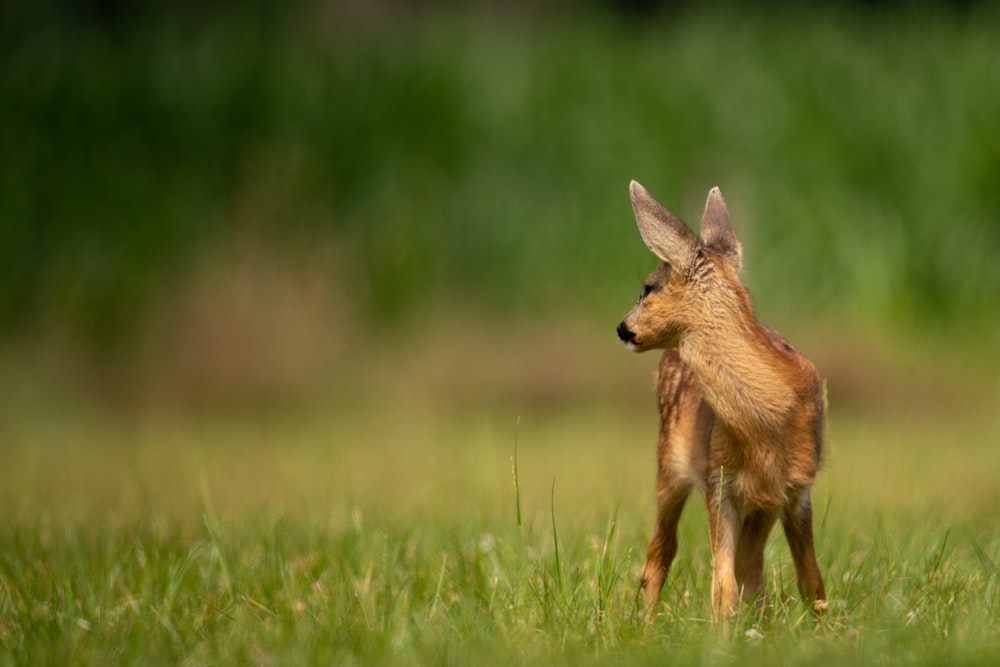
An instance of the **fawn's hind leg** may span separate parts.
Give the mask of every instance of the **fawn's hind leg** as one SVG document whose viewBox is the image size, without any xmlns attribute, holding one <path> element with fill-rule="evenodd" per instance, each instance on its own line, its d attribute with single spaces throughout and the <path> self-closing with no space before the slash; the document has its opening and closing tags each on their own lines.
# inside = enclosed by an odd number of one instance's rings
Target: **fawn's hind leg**
<svg viewBox="0 0 1000 667">
<path fill-rule="evenodd" d="M 742 523 L 738 513 L 728 498 L 723 497 L 710 486 L 706 496 L 710 532 L 713 574 L 712 581 L 712 612 L 714 621 L 723 621 L 737 612 L 740 595 L 736 575 L 736 558 L 737 542 L 741 533 Z"/>
<path fill-rule="evenodd" d="M 782 516 L 782 523 L 796 569 L 798 589 L 804 601 L 811 604 L 813 610 L 817 612 L 825 611 L 827 607 L 826 595 L 815 552 L 812 524 L 812 509 L 808 490 L 806 490 L 797 502 L 786 508 Z"/>
<path fill-rule="evenodd" d="M 647 549 L 647 557 L 642 570 L 641 581 L 647 608 L 653 607 L 658 600 L 664 583 L 677 550 L 677 526 L 683 507 L 691 489 L 691 485 L 676 479 L 665 479 L 665 471 L 661 470 L 657 493 L 657 516 L 653 534 Z"/>
</svg>

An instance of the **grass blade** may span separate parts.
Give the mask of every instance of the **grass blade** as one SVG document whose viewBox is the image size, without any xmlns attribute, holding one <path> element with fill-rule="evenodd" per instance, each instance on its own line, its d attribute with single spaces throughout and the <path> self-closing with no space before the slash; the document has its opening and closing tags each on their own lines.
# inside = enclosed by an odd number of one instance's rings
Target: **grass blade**
<svg viewBox="0 0 1000 667">
<path fill-rule="evenodd" d="M 551 491 L 551 510 L 552 532 L 554 548 L 554 558 L 555 576 L 557 585 L 560 590 L 562 589 L 562 572 L 559 549 L 559 544 L 556 526 L 554 504 L 554 499 L 555 479 L 553 479 Z"/>
<path fill-rule="evenodd" d="M 517 453 L 520 418 L 518 415 L 516 422 L 514 440 L 514 447 L 512 459 L 512 470 L 516 516 L 516 521 L 519 531 L 522 529 L 522 517 L 520 499 L 518 473 L 518 464 Z"/>
</svg>

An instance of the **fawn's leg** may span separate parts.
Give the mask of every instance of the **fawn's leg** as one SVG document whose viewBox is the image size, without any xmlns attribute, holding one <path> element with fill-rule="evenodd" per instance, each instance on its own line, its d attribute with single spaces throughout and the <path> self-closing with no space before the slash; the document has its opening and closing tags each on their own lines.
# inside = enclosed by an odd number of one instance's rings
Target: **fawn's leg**
<svg viewBox="0 0 1000 667">
<path fill-rule="evenodd" d="M 824 586 L 816 558 L 813 536 L 811 500 L 807 489 L 797 502 L 786 508 L 782 517 L 782 523 L 796 569 L 798 589 L 803 600 L 810 604 L 815 612 L 826 611 L 827 604 Z"/>
<path fill-rule="evenodd" d="M 711 547 L 713 562 L 712 601 L 713 617 L 718 622 L 736 614 L 739 600 L 739 590 L 736 578 L 736 543 L 742 525 L 738 513 L 726 497 L 719 498 L 718 489 L 714 490 L 709 486 L 706 497 L 710 528 Z"/>
<path fill-rule="evenodd" d="M 652 608 L 658 600 L 664 583 L 677 550 L 677 525 L 685 502 L 691 488 L 689 484 L 682 483 L 675 479 L 665 479 L 665 472 L 661 470 L 658 481 L 657 498 L 657 518 L 652 537 L 647 549 L 646 560 L 641 573 L 641 581 L 647 608 Z"/>
<path fill-rule="evenodd" d="M 758 595 L 763 585 L 764 550 L 768 536 L 777 519 L 777 514 L 758 509 L 744 519 L 736 547 L 735 564 L 735 576 L 743 601 L 752 600 Z"/>
</svg>

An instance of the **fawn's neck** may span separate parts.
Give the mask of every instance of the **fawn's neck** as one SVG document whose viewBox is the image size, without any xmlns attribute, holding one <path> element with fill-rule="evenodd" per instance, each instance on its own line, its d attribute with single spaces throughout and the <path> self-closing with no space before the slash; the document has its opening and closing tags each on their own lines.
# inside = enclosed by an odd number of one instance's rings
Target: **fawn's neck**
<svg viewBox="0 0 1000 667">
<path fill-rule="evenodd" d="M 679 349 L 681 358 L 691 368 L 716 416 L 737 434 L 751 435 L 774 430 L 786 421 L 795 404 L 796 392 L 790 381 L 787 361 L 774 348 L 754 316 L 748 299 L 735 299 L 735 311 L 708 326 L 689 331 L 681 338 Z"/>
</svg>

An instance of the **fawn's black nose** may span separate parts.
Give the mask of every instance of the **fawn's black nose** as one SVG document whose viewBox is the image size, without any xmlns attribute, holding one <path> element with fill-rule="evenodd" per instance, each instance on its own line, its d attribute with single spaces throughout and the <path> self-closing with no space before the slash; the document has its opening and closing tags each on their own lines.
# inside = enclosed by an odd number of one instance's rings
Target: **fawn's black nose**
<svg viewBox="0 0 1000 667">
<path fill-rule="evenodd" d="M 617 333 L 622 342 L 627 343 L 635 343 L 635 334 L 627 326 L 623 320 L 617 327 Z"/>
</svg>

